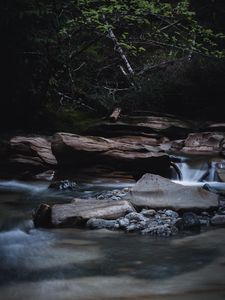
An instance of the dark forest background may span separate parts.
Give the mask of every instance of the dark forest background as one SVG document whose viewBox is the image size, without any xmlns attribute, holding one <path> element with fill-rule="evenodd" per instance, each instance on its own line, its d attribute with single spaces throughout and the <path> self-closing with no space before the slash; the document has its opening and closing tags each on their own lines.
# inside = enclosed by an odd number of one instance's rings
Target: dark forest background
<svg viewBox="0 0 225 300">
<path fill-rule="evenodd" d="M 2 0 L 0 5 L 1 13 L 0 19 L 1 37 L 1 65 L 2 81 L 0 112 L 0 122 L 1 130 L 22 129 L 30 131 L 39 130 L 75 130 L 74 126 L 85 120 L 108 115 L 117 106 L 121 106 L 126 114 L 146 110 L 173 114 L 191 118 L 216 120 L 220 121 L 224 118 L 225 72 L 225 61 L 223 57 L 225 25 L 225 4 L 223 0 L 161 1 L 147 1 L 153 3 L 151 15 L 145 1 L 122 1 L 42 1 L 24 0 L 6 1 Z M 134 74 L 127 71 L 118 49 L 119 44 L 134 70 Z M 116 38 L 116 43 L 110 36 L 111 31 Z"/>
</svg>

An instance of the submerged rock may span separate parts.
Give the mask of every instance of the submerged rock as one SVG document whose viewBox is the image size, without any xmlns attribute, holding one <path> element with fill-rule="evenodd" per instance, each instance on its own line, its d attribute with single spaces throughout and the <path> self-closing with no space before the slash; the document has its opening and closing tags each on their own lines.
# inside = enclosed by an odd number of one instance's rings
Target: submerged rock
<svg viewBox="0 0 225 300">
<path fill-rule="evenodd" d="M 134 206 L 139 207 L 146 207 L 152 209 L 158 209 L 162 208 L 171 209 L 176 211 L 183 210 L 195 211 L 196 210 L 207 210 L 219 207 L 218 206 L 218 196 L 199 187 L 189 187 L 174 183 L 171 181 L 158 175 L 149 174 L 145 174 L 134 186 L 130 191 L 127 196 L 127 197 Z"/>
</svg>

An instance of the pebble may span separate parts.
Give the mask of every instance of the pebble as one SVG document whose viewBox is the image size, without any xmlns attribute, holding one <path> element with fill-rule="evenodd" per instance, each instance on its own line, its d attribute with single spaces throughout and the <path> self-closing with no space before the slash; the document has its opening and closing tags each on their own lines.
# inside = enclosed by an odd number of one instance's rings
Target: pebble
<svg viewBox="0 0 225 300">
<path fill-rule="evenodd" d="M 141 214 L 145 216 L 146 217 L 150 217 L 155 216 L 157 212 L 153 209 L 149 209 L 149 210 L 146 209 L 142 209 Z"/>
</svg>

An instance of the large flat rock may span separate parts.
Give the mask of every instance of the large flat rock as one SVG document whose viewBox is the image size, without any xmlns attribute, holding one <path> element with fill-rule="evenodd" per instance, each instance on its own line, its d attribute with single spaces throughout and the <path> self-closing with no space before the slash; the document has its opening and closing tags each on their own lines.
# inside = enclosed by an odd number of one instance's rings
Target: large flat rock
<svg viewBox="0 0 225 300">
<path fill-rule="evenodd" d="M 119 201 L 111 200 L 82 199 L 74 199 L 72 203 L 66 204 L 56 204 L 51 207 L 44 204 L 40 205 L 36 211 L 33 216 L 34 223 L 36 227 L 61 227 L 74 227 L 80 225 L 84 223 L 91 218 L 97 218 L 102 219 L 113 220 L 124 216 L 130 212 L 135 211 L 131 203 L 125 200 L 117 200 Z"/>
<path fill-rule="evenodd" d="M 113 136 L 136 135 L 141 136 L 139 135 L 145 136 L 153 133 L 157 137 L 164 136 L 176 138 L 185 136 L 195 128 L 195 123 L 189 120 L 182 120 L 175 117 L 163 116 L 158 116 L 150 115 L 148 116 L 121 116 L 117 122 L 106 122 L 108 121 L 101 122 L 94 127 L 89 129 L 89 133 L 111 137 Z"/>
<path fill-rule="evenodd" d="M 151 170 L 151 172 L 161 174 L 160 171 L 169 169 L 170 164 L 170 160 L 167 154 L 157 147 L 152 147 L 147 143 L 147 139 L 143 139 L 137 138 L 135 141 L 135 137 L 129 138 L 128 137 L 117 139 L 111 139 L 93 136 L 80 136 L 75 134 L 65 133 L 58 133 L 53 136 L 52 145 L 52 150 L 58 161 L 59 165 L 70 165 L 83 166 L 87 165 L 89 166 L 99 164 L 117 169 L 125 169 L 127 168 L 135 170 Z"/>
<path fill-rule="evenodd" d="M 56 159 L 52 152 L 51 147 L 51 142 L 49 138 L 35 136 L 31 137 L 20 136 L 16 136 L 11 138 L 9 142 L 8 151 L 8 160 L 11 164 L 22 165 L 37 167 L 55 166 L 57 163 Z"/>
<path fill-rule="evenodd" d="M 52 211 L 51 215 L 52 221 L 53 226 L 72 226 L 77 224 L 83 221 L 85 221 L 91 218 L 101 218 L 105 219 L 110 220 L 116 219 L 123 216 L 129 212 L 135 211 L 132 205 L 128 201 L 124 200 L 115 201 L 111 200 L 96 200 L 92 199 L 88 200 L 82 199 L 74 199 L 72 203 L 68 204 L 57 204 L 52 206 Z"/>
<path fill-rule="evenodd" d="M 218 196 L 199 187 L 189 187 L 174 183 L 167 179 L 157 175 L 149 174 L 145 174 L 134 186 L 131 190 L 128 196 L 129 199 L 132 204 L 137 207 L 144 207 L 156 209 L 161 208 L 166 208 L 176 210 L 176 211 L 181 210 L 191 211 L 200 210 L 207 210 L 212 209 L 218 207 Z"/>
</svg>

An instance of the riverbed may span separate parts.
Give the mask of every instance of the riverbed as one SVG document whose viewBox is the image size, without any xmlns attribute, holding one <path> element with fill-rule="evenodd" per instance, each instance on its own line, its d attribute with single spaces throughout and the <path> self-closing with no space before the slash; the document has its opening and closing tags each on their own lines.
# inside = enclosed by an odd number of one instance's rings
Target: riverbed
<svg viewBox="0 0 225 300">
<path fill-rule="evenodd" d="M 48 182 L 41 181 L 27 182 L 11 180 L 0 182 L 0 260 L 1 270 L 0 274 L 1 298 L 5 300 L 22 299 L 69 299 L 181 299 L 212 299 L 219 300 L 225 299 L 225 238 L 225 229 L 220 228 L 205 230 L 198 234 L 183 234 L 170 238 L 159 238 L 139 235 L 135 233 L 127 233 L 104 230 L 70 229 L 35 229 L 31 220 L 32 210 L 41 203 L 67 203 L 75 196 L 84 198 L 91 197 L 100 191 L 131 186 L 131 182 L 109 184 L 96 179 L 93 183 L 81 182 L 77 191 L 66 193 L 52 191 L 48 189 Z"/>
</svg>

